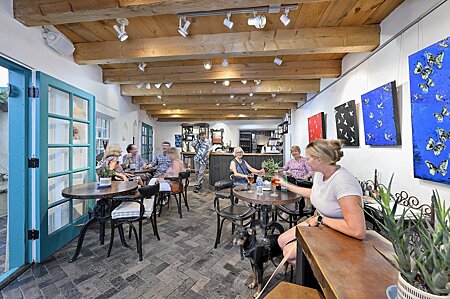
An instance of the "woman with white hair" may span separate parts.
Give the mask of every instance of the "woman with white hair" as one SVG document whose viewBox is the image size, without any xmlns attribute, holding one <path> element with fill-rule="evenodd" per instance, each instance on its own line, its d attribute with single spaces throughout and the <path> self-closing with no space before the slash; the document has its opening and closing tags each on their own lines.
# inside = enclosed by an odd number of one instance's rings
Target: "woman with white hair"
<svg viewBox="0 0 450 299">
<path fill-rule="evenodd" d="M 230 169 L 233 173 L 233 177 L 234 185 L 243 185 L 247 184 L 247 176 L 251 173 L 256 174 L 260 174 L 260 175 L 264 174 L 264 170 L 259 170 L 254 168 L 247 163 L 243 158 L 244 152 L 241 147 L 236 147 L 234 150 L 234 154 L 235 158 L 230 162 Z"/>
</svg>

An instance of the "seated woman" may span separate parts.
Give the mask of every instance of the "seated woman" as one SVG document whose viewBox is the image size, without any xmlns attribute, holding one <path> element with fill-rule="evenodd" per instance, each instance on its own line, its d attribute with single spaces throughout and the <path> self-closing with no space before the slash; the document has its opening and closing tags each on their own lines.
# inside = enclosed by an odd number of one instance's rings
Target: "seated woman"
<svg viewBox="0 0 450 299">
<path fill-rule="evenodd" d="M 236 147 L 234 150 L 234 154 L 235 158 L 230 162 L 230 169 L 233 173 L 233 181 L 234 185 L 247 185 L 247 177 L 249 173 L 258 174 L 264 174 L 264 170 L 258 170 L 249 165 L 243 158 L 244 152 L 241 147 Z"/>
<path fill-rule="evenodd" d="M 161 183 L 160 184 L 160 191 L 169 191 L 171 190 L 170 181 L 165 179 L 167 178 L 174 177 L 178 177 L 180 172 L 184 171 L 185 169 L 183 162 L 181 160 L 176 148 L 172 147 L 173 148 L 169 148 L 168 153 L 169 158 L 171 162 L 170 163 L 169 167 L 166 173 L 157 177 L 152 178 L 149 183 L 149 185 L 153 185 L 157 182 Z"/>
<path fill-rule="evenodd" d="M 137 180 L 139 186 L 144 185 L 140 177 L 135 177 L 131 175 L 127 175 L 120 164 L 118 159 L 122 152 L 121 147 L 117 144 L 111 144 L 107 146 L 101 163 L 101 167 L 116 171 L 114 175 L 116 179 L 124 181 L 128 181 L 131 179 Z"/>
<path fill-rule="evenodd" d="M 299 146 L 295 145 L 291 146 L 291 154 L 294 158 L 287 162 L 283 169 L 289 173 L 293 178 L 298 179 L 307 179 L 314 174 L 313 173 L 311 169 L 311 168 L 308 164 L 306 158 L 301 156 L 301 151 Z"/>
<path fill-rule="evenodd" d="M 366 229 L 362 204 L 362 192 L 358 180 L 346 169 L 336 164 L 343 155 L 341 142 L 337 140 L 329 140 L 317 139 L 308 144 L 306 149 L 307 161 L 311 168 L 315 173 L 313 181 L 314 183 L 312 189 L 303 188 L 289 183 L 280 178 L 280 185 L 285 186 L 291 191 L 311 199 L 312 203 L 316 208 L 319 215 L 311 217 L 297 225 L 304 226 L 315 226 L 324 225 L 336 230 L 347 235 L 361 240 L 365 238 Z M 291 249 L 297 245 L 295 233 L 295 226 L 279 236 L 278 242 L 283 251 L 283 255 L 287 255 Z M 294 249 L 289 257 L 288 262 L 295 266 L 296 264 L 296 250 Z"/>
</svg>

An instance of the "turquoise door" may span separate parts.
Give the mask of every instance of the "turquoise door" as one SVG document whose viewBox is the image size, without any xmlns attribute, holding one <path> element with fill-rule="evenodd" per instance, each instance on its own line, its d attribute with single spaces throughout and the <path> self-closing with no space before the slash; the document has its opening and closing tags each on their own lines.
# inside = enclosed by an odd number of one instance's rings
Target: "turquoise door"
<svg viewBox="0 0 450 299">
<path fill-rule="evenodd" d="M 89 205 L 88 201 L 67 199 L 61 196 L 61 191 L 65 188 L 72 185 L 95 181 L 95 101 L 94 96 L 68 84 L 37 71 L 36 78 L 40 93 L 37 106 L 36 131 L 36 141 L 37 155 L 40 161 L 36 176 L 36 194 L 38 194 L 36 201 L 37 228 L 39 232 L 38 244 L 36 248 L 36 258 L 39 263 L 75 238 L 81 230 L 81 225 L 88 220 L 88 209 Z"/>
</svg>

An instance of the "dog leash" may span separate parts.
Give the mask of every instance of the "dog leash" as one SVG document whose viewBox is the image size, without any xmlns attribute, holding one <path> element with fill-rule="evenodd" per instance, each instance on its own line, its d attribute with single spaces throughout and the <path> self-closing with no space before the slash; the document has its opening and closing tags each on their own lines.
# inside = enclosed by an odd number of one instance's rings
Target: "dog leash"
<svg viewBox="0 0 450 299">
<path fill-rule="evenodd" d="M 296 247 L 297 246 L 292 246 L 292 247 L 289 251 L 284 257 L 280 263 L 274 271 L 259 294 L 257 296 L 255 299 L 259 299 L 260 297 L 264 292 L 266 288 L 272 279 L 275 275 L 284 265 Z"/>
</svg>

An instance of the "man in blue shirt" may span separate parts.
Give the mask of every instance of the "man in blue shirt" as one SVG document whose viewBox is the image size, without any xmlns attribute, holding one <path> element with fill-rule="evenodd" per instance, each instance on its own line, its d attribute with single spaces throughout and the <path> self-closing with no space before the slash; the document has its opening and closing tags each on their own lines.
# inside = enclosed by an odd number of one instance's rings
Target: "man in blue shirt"
<svg viewBox="0 0 450 299">
<path fill-rule="evenodd" d="M 151 167 L 156 167 L 155 173 L 154 173 L 153 177 L 158 177 L 165 174 L 167 171 L 170 165 L 171 161 L 168 154 L 168 151 L 170 147 L 170 142 L 164 141 L 162 144 L 162 148 L 163 152 L 160 154 L 154 157 L 150 164 Z"/>
<path fill-rule="evenodd" d="M 211 145 L 207 139 L 206 141 L 206 135 L 203 131 L 199 135 L 199 140 L 195 141 L 193 145 L 195 149 L 196 154 L 194 158 L 194 163 L 196 175 L 196 179 L 194 191 L 197 194 L 201 188 L 202 183 L 205 171 L 208 163 L 208 159 Z"/>
</svg>

